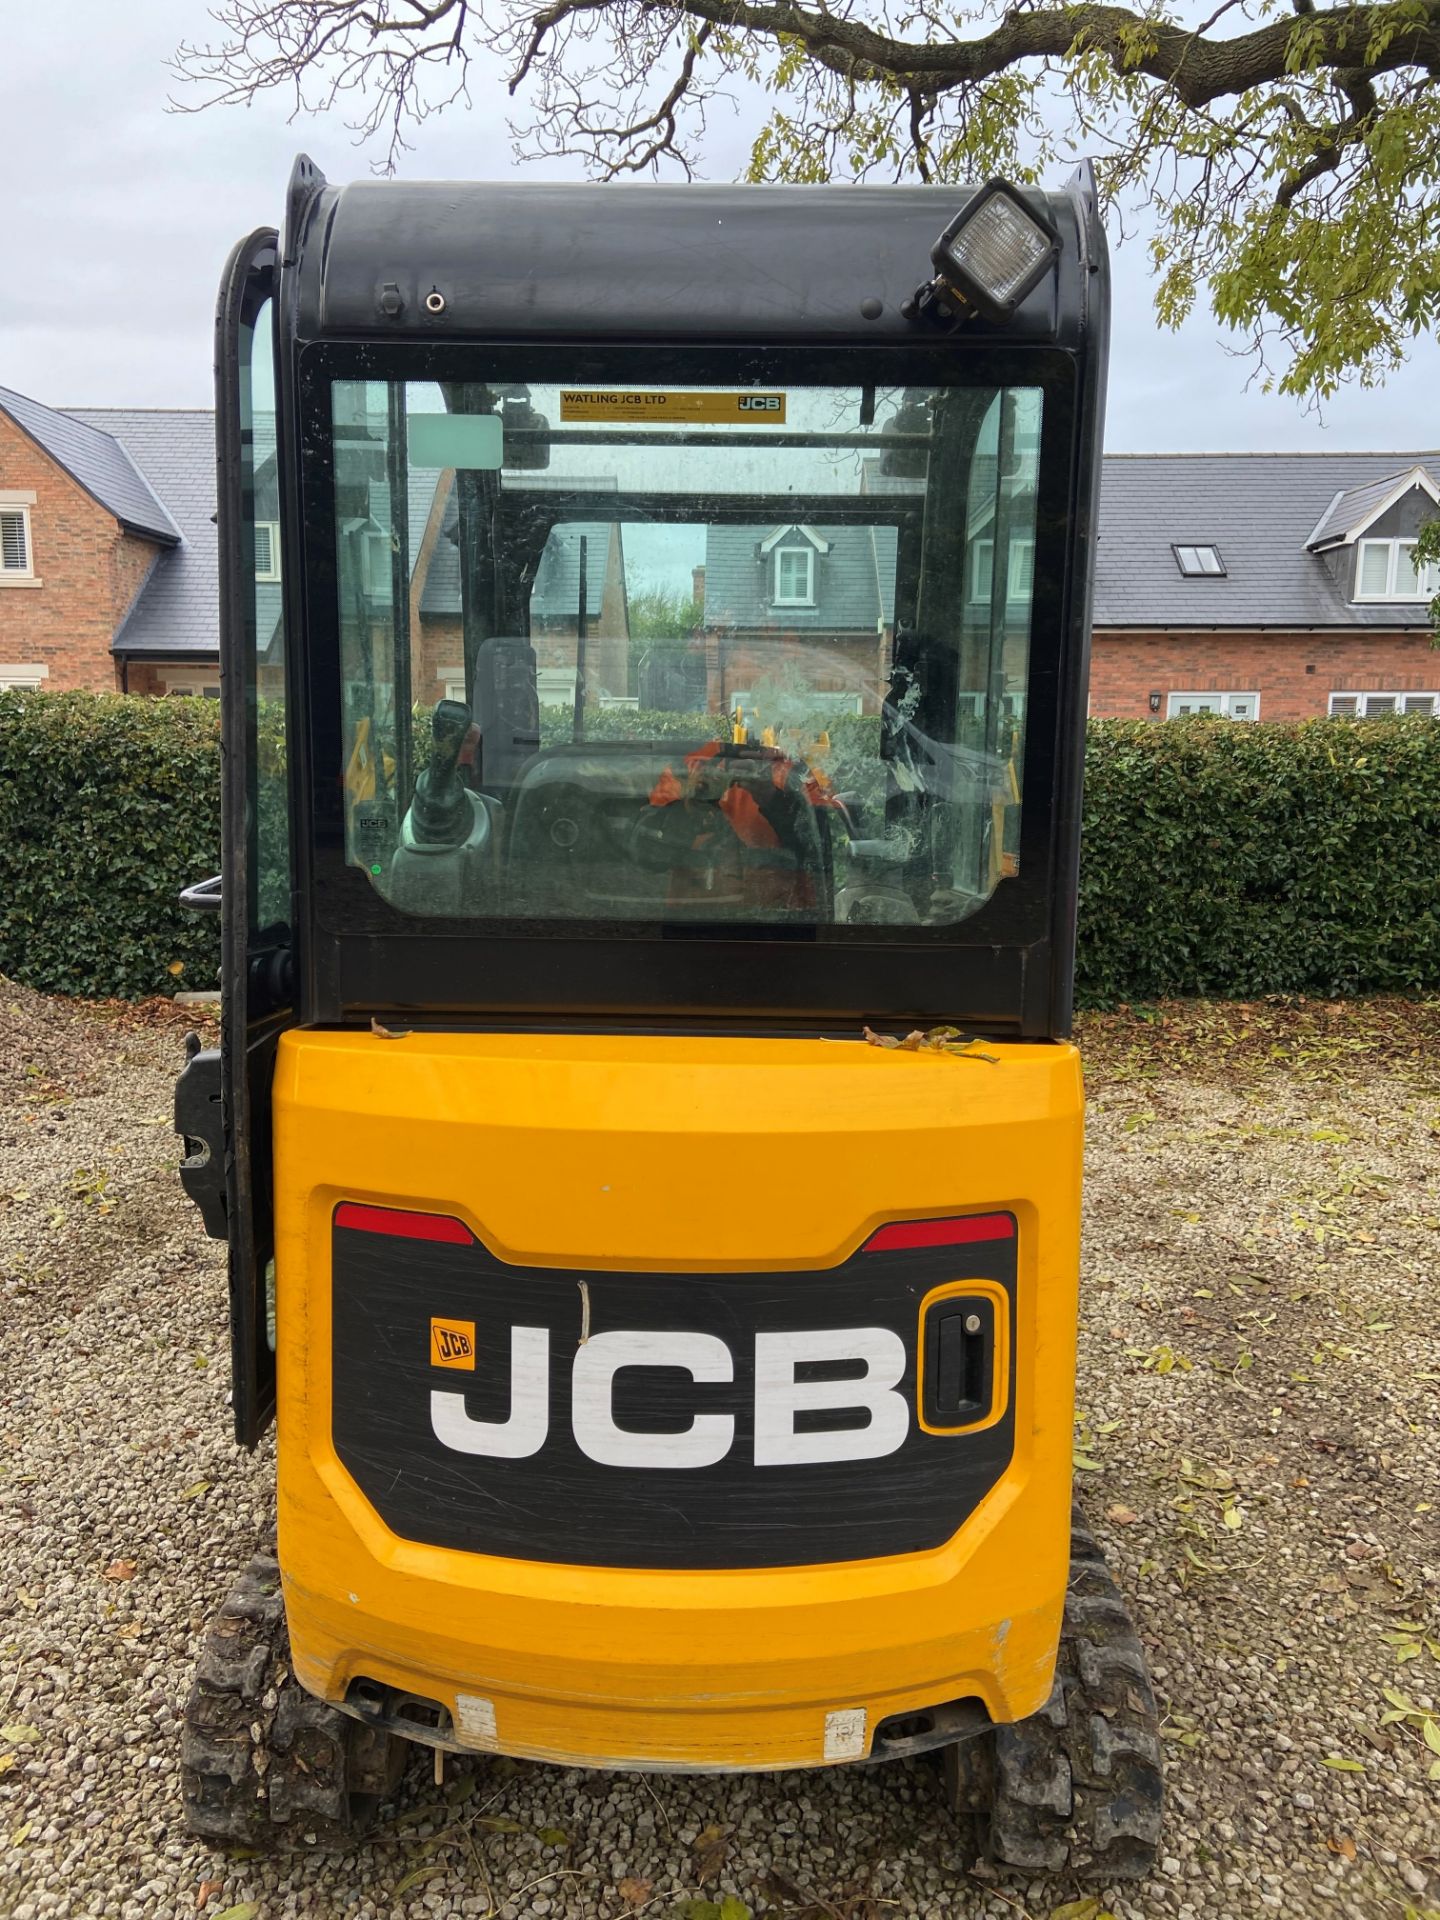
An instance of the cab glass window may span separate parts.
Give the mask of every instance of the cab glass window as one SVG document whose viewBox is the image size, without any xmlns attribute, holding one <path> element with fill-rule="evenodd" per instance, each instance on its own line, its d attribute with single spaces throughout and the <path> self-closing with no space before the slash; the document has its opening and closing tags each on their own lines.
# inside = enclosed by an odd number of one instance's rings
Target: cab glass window
<svg viewBox="0 0 1440 1920">
<path fill-rule="evenodd" d="M 410 914 L 511 921 L 780 922 L 943 926 L 962 922 L 1017 870 L 1032 610 L 1046 560 L 1035 520 L 1043 409 L 1039 387 L 629 389 L 338 380 L 331 385 L 347 858 L 388 902 Z"/>
</svg>

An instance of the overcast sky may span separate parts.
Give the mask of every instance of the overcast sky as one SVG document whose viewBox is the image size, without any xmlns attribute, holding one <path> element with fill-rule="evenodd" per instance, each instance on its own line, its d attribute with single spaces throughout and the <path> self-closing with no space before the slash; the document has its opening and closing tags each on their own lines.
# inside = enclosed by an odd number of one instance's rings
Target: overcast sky
<svg viewBox="0 0 1440 1920">
<path fill-rule="evenodd" d="M 198 406 L 210 404 L 210 327 L 218 275 L 231 242 L 257 225 L 278 221 L 291 160 L 303 147 L 335 181 L 366 173 L 375 154 L 355 147 L 339 116 L 288 124 L 283 103 L 189 116 L 166 112 L 167 95 L 177 90 L 165 64 L 181 38 L 204 39 L 207 16 L 196 0 L 71 0 L 64 6 L 0 0 L 0 122 L 10 163 L 4 272 L 0 279 L 0 382 L 52 405 Z M 1217 325 L 1202 317 L 1177 335 L 1155 327 L 1142 245 L 1134 242 L 1118 251 L 1107 445 L 1113 450 L 1416 449 L 1440 443 L 1440 391 L 1434 341 L 1422 343 L 1405 372 L 1378 393 L 1343 392 L 1318 419 L 1289 400 L 1245 390 L 1247 363 L 1227 355 Z M 501 93 L 477 87 L 471 109 L 451 109 L 421 130 L 404 170 L 415 178 L 492 178 L 513 169 Z M 733 179 L 743 164 L 749 129 L 715 116 L 707 172 L 712 179 Z M 566 177 L 553 165 L 521 169 L 530 178 Z"/>
</svg>

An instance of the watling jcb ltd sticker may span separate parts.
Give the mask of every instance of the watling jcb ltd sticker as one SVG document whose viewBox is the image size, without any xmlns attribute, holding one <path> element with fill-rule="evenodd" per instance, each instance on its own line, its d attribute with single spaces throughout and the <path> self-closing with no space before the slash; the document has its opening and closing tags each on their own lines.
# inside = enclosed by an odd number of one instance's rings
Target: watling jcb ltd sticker
<svg viewBox="0 0 1440 1920">
<path fill-rule="evenodd" d="M 455 1369 L 475 1370 L 475 1322 L 436 1318 L 431 1319 L 431 1358 L 434 1365 Z"/>
</svg>

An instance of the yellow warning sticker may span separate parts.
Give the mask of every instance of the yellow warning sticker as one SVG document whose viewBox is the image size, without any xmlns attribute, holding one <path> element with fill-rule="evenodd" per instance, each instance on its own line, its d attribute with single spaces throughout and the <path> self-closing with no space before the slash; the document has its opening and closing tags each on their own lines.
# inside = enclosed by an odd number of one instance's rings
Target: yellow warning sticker
<svg viewBox="0 0 1440 1920">
<path fill-rule="evenodd" d="M 431 1358 L 434 1365 L 455 1369 L 475 1370 L 475 1322 L 436 1318 L 431 1319 Z"/>
<path fill-rule="evenodd" d="M 783 424 L 786 417 L 786 395 L 776 392 L 687 392 L 620 389 L 561 390 L 561 423 L 608 421 L 629 424 L 649 422 L 762 425 Z"/>
</svg>

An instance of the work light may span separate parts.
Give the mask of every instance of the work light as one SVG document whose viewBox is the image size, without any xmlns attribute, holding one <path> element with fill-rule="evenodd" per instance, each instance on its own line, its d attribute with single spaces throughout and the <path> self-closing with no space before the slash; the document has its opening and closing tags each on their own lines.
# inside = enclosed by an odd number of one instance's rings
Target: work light
<svg viewBox="0 0 1440 1920">
<path fill-rule="evenodd" d="M 932 250 L 932 261 L 937 271 L 937 294 L 943 289 L 995 321 L 1006 321 L 1046 274 L 1060 251 L 1060 238 L 1055 228 L 1002 179 L 988 181 L 946 228 Z"/>
</svg>

